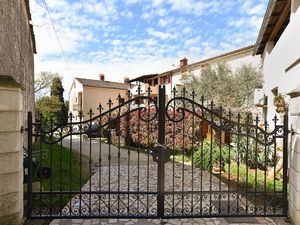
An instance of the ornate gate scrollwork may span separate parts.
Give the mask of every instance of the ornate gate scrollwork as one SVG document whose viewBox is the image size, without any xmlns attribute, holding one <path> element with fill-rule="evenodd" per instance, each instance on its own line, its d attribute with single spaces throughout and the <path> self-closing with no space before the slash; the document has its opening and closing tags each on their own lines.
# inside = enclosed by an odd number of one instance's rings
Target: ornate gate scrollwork
<svg viewBox="0 0 300 225">
<path fill-rule="evenodd" d="M 104 111 L 100 103 L 96 111 L 89 110 L 85 115 L 80 111 L 75 119 L 71 113 L 68 124 L 58 125 L 39 114 L 33 122 L 32 113 L 28 113 L 28 157 L 29 161 L 28 176 L 28 204 L 27 217 L 36 219 L 45 218 L 159 218 L 255 216 L 287 216 L 287 153 L 288 117 L 279 118 L 275 117 L 272 125 L 260 120 L 258 116 L 248 114 L 234 113 L 221 107 L 216 107 L 213 102 L 208 102 L 202 97 L 198 99 L 193 90 L 190 96 L 184 88 L 181 95 L 177 96 L 177 92 L 174 88 L 171 96 L 167 96 L 165 86 L 158 86 L 158 102 L 154 101 L 155 94 L 151 94 L 150 86 L 143 95 L 140 86 L 135 97 L 128 91 L 128 100 L 122 103 L 120 94 L 117 98 L 117 105 L 113 105 L 112 99 L 108 103 L 108 110 Z M 49 179 L 34 173 L 33 163 L 41 174 L 44 167 L 50 168 L 51 173 Z M 39 188 L 32 188 L 33 181 L 39 181 Z"/>
</svg>

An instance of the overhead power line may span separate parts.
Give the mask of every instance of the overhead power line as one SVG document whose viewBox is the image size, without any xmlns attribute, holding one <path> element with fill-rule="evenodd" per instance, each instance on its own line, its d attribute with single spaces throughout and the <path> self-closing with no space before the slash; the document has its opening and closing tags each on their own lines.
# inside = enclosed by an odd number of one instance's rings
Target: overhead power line
<svg viewBox="0 0 300 225">
<path fill-rule="evenodd" d="M 44 7 L 46 10 L 48 14 L 49 18 L 51 22 L 52 27 L 54 31 L 55 35 L 60 47 L 61 51 L 62 54 L 65 62 L 69 71 L 71 76 L 73 75 L 70 67 L 66 56 L 64 51 L 59 37 L 56 29 L 52 18 L 51 16 L 50 9 L 48 7 L 46 0 L 44 0 Z"/>
</svg>

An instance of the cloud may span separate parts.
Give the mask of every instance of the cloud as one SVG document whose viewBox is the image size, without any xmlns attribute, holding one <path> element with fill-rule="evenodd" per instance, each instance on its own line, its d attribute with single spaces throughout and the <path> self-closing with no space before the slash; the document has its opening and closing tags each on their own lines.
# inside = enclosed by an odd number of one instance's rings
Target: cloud
<svg viewBox="0 0 300 225">
<path fill-rule="evenodd" d="M 93 61 L 89 62 L 81 60 L 73 60 L 69 62 L 70 66 L 72 69 L 72 75 L 69 71 L 64 62 L 62 58 L 51 60 L 43 60 L 37 56 L 35 57 L 36 65 L 36 71 L 50 71 L 55 72 L 59 71 L 60 74 L 63 75 L 63 84 L 65 88 L 65 96 L 67 98 L 70 87 L 70 85 L 75 77 L 82 77 L 92 79 L 98 79 L 98 75 L 104 72 L 106 80 L 123 82 L 124 77 L 128 76 L 131 78 L 138 76 L 145 73 L 156 73 L 167 70 L 172 69 L 172 64 L 177 63 L 178 59 L 177 56 L 164 58 L 163 57 L 159 58 L 153 57 L 146 60 L 142 60 L 137 58 L 133 61 L 103 63 L 100 61 Z"/>
<path fill-rule="evenodd" d="M 235 27 L 239 28 L 237 27 L 240 27 L 246 23 L 246 22 L 244 18 L 240 18 L 240 19 L 233 18 L 229 23 L 229 26 Z"/>
<path fill-rule="evenodd" d="M 266 5 L 262 0 L 244 1 L 227 0 L 222 2 L 215 0 L 90 0 L 83 1 L 59 0 L 47 1 L 50 9 L 55 26 L 69 65 L 69 69 L 62 54 L 46 10 L 35 1 L 31 0 L 31 8 L 38 53 L 35 57 L 35 70 L 37 74 L 43 70 L 51 70 L 64 76 L 64 86 L 67 91 L 72 80 L 76 76 L 98 79 L 98 73 L 105 73 L 108 80 L 122 81 L 124 76 L 134 77 L 143 74 L 161 72 L 172 68 L 172 64 L 177 65 L 181 57 L 187 57 L 190 62 L 195 61 L 254 43 L 256 39 Z"/>
<path fill-rule="evenodd" d="M 228 1 L 220 3 L 220 1 L 214 0 L 209 1 L 205 0 L 201 1 L 185 0 L 167 0 L 168 4 L 170 5 L 171 9 L 180 13 L 191 14 L 198 16 L 200 16 L 209 12 L 212 13 L 222 13 L 222 10 L 219 9 L 226 5 L 229 7 Z"/>
<path fill-rule="evenodd" d="M 264 13 L 265 11 L 265 9 L 264 4 L 258 4 L 260 5 L 256 5 L 249 10 L 249 13 L 250 15 L 259 14 L 259 15 Z"/>
<path fill-rule="evenodd" d="M 200 41 L 201 37 L 199 36 L 197 36 L 197 37 L 189 39 L 188 38 L 185 42 L 185 45 L 189 46 L 198 45 Z"/>
<path fill-rule="evenodd" d="M 121 40 L 115 39 L 111 41 L 111 44 L 114 45 L 119 45 L 123 42 Z"/>
<path fill-rule="evenodd" d="M 250 19 L 250 25 L 258 30 L 260 27 L 262 23 L 263 18 L 261 17 L 256 16 L 252 16 Z"/>
<path fill-rule="evenodd" d="M 124 11 L 119 14 L 123 16 L 124 16 L 130 19 L 134 17 L 134 15 L 132 11 Z"/>
<path fill-rule="evenodd" d="M 156 17 L 163 17 L 167 15 L 167 10 L 163 8 L 159 8 L 151 9 L 149 11 L 149 8 L 145 8 L 143 14 L 142 12 L 141 18 L 142 18 L 147 21 L 150 22 L 151 22 L 152 19 Z"/>
<path fill-rule="evenodd" d="M 122 0 L 124 1 L 126 5 L 136 4 L 140 2 L 140 0 Z"/>
<path fill-rule="evenodd" d="M 186 34 L 186 33 L 190 33 L 194 30 L 190 27 L 185 27 L 182 32 Z"/>
<path fill-rule="evenodd" d="M 174 23 L 174 18 L 170 17 L 166 17 L 164 18 L 160 18 L 157 24 L 162 27 L 166 27 L 172 25 L 173 21 Z"/>
<path fill-rule="evenodd" d="M 157 40 L 150 38 L 152 39 L 148 39 L 144 40 L 144 43 L 149 46 L 153 46 L 158 44 Z"/>
<path fill-rule="evenodd" d="M 160 40 L 165 40 L 171 37 L 171 35 L 167 33 L 159 31 L 157 31 L 152 28 L 149 28 L 145 31 L 147 31 L 147 33 L 153 36 L 162 39 Z"/>
<path fill-rule="evenodd" d="M 106 20 L 113 19 L 113 20 L 117 19 L 118 15 L 118 11 L 113 0 L 106 0 L 98 2 L 94 0 L 89 0 L 83 4 L 83 9 L 84 7 L 85 12 L 94 14 L 101 17 Z"/>
</svg>

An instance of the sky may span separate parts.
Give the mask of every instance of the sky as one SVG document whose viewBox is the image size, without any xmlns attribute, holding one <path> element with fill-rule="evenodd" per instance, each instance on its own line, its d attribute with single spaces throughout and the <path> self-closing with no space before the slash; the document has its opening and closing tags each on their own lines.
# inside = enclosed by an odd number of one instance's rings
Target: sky
<svg viewBox="0 0 300 225">
<path fill-rule="evenodd" d="M 194 62 L 255 43 L 268 2 L 268 0 L 76 0 L 45 0 L 30 0 L 32 19 L 36 40 L 37 53 L 35 57 L 35 70 L 36 78 L 41 71 L 58 72 L 63 78 L 63 84 L 67 94 L 75 77 L 81 77 L 93 79 L 99 79 L 99 74 L 105 74 L 106 80 L 123 82 L 125 76 L 132 78 L 145 74 L 158 73 L 177 68 L 181 58 L 187 57 L 190 63 Z M 61 49 L 47 11 L 48 7 L 54 26 L 62 47 Z"/>
</svg>

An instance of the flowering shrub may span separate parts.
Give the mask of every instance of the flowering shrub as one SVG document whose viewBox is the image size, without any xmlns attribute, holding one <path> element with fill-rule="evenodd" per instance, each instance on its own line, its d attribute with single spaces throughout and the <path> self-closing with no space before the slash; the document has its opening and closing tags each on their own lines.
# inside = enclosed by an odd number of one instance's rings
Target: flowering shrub
<svg viewBox="0 0 300 225">
<path fill-rule="evenodd" d="M 158 116 L 154 117 L 156 112 L 154 108 L 150 108 L 139 112 L 137 111 L 131 112 L 130 115 L 124 116 L 120 121 L 120 128 L 121 136 L 125 137 L 128 141 L 129 139 L 132 146 L 133 142 L 134 144 L 140 147 L 153 147 L 158 141 Z M 191 113 L 185 111 L 184 120 L 176 122 L 171 121 L 166 118 L 165 131 L 165 141 L 168 146 L 177 150 L 185 150 L 190 149 L 192 145 L 201 140 L 201 124 L 201 120 L 195 116 Z M 182 113 L 178 111 L 168 110 L 168 114 L 171 118 L 175 118 L 177 120 L 182 117 Z M 142 117 L 146 121 L 149 117 L 151 121 L 146 122 L 141 119 Z M 152 121 L 151 118 L 155 118 Z"/>
</svg>

